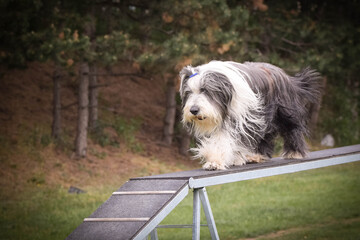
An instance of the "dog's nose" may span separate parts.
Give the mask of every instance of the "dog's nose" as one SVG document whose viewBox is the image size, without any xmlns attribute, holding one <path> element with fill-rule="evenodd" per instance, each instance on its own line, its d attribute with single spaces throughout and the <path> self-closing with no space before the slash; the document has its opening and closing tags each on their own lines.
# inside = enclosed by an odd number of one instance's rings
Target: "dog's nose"
<svg viewBox="0 0 360 240">
<path fill-rule="evenodd" d="M 200 110 L 198 106 L 195 105 L 190 108 L 190 112 L 194 115 L 197 115 L 198 114 Z"/>
</svg>

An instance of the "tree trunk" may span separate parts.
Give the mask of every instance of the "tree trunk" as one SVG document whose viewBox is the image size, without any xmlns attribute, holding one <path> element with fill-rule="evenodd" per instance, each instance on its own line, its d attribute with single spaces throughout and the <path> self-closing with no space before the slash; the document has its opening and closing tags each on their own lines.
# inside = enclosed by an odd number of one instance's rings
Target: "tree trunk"
<svg viewBox="0 0 360 240">
<path fill-rule="evenodd" d="M 94 131 L 96 128 L 98 117 L 98 96 L 97 81 L 97 77 L 96 75 L 97 71 L 96 64 L 91 62 L 90 66 L 89 85 L 90 83 L 89 96 L 89 127 L 90 131 Z M 90 39 L 91 45 L 90 47 L 91 51 L 95 51 L 96 45 L 95 41 L 96 39 L 96 26 L 95 9 L 95 5 L 92 5 L 91 10 L 91 12 L 89 16 L 90 17 L 90 21 L 86 24 L 85 30 L 86 34 Z"/>
<path fill-rule="evenodd" d="M 318 119 L 320 108 L 320 104 L 316 105 L 315 104 L 311 104 L 310 109 L 310 129 L 311 133 L 315 133 L 317 126 Z"/>
<path fill-rule="evenodd" d="M 175 82 L 172 77 L 168 82 L 167 86 L 166 103 L 166 114 L 164 120 L 163 138 L 163 142 L 167 145 L 171 145 L 173 137 L 174 129 L 176 114 L 176 89 Z"/>
<path fill-rule="evenodd" d="M 91 131 L 95 130 L 97 126 L 98 116 L 98 94 L 97 81 L 97 77 L 96 75 L 97 71 L 96 64 L 95 66 L 94 64 L 90 66 L 90 71 L 91 75 L 89 77 L 89 81 L 90 86 L 89 93 L 89 127 Z"/>
<path fill-rule="evenodd" d="M 60 138 L 61 134 L 61 76 L 61 70 L 58 64 L 55 68 L 53 75 L 53 114 L 52 131 L 51 136 L 56 140 Z"/>
<path fill-rule="evenodd" d="M 182 127 L 181 132 L 181 136 L 179 149 L 179 153 L 182 155 L 187 156 L 189 152 L 191 140 L 191 136 L 186 129 L 183 128 L 185 127 Z"/>
<path fill-rule="evenodd" d="M 311 133 L 315 133 L 317 126 L 318 119 L 320 110 L 320 108 L 322 100 L 322 96 L 320 96 L 319 104 L 315 105 L 313 104 L 311 105 L 309 110 L 310 116 L 310 124 L 309 122 Z M 324 91 L 326 86 L 327 81 L 326 77 L 324 77 L 323 80 L 322 87 Z"/>
<path fill-rule="evenodd" d="M 86 157 L 87 149 L 87 133 L 89 113 L 88 109 L 89 103 L 89 67 L 88 63 L 82 63 L 80 67 L 79 91 L 78 100 L 78 123 L 77 127 L 76 148 L 76 157 Z"/>
</svg>

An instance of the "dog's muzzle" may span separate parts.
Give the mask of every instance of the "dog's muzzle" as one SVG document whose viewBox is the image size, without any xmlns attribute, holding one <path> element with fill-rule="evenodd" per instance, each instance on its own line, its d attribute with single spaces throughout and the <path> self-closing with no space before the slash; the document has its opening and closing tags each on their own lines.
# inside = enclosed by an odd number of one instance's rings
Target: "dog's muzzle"
<svg viewBox="0 0 360 240">
<path fill-rule="evenodd" d="M 190 112 L 194 115 L 194 117 L 198 119 L 199 120 L 203 120 L 207 118 L 201 115 L 199 115 L 200 109 L 198 106 L 195 105 L 190 108 Z"/>
<path fill-rule="evenodd" d="M 191 113 L 196 116 L 199 112 L 200 110 L 198 106 L 195 105 L 191 107 L 190 110 Z"/>
</svg>

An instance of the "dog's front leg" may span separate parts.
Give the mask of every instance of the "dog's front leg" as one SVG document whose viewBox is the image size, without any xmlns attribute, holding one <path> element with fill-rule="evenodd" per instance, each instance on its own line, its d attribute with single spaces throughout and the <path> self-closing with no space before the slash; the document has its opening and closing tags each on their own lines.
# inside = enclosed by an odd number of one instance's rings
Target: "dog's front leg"
<svg viewBox="0 0 360 240">
<path fill-rule="evenodd" d="M 220 132 L 215 134 L 208 138 L 202 140 L 200 145 L 198 149 L 196 149 L 198 153 L 198 157 L 202 158 L 203 164 L 202 168 L 206 170 L 223 170 L 230 166 L 234 164 L 234 146 L 233 139 L 226 133 Z"/>
<path fill-rule="evenodd" d="M 215 149 L 208 148 L 206 151 L 205 149 L 203 150 L 207 152 L 204 155 L 203 161 L 204 163 L 202 167 L 203 169 L 208 170 L 225 170 L 227 167 L 223 160 L 223 154 L 220 153 L 221 149 L 220 151 L 216 151 Z"/>
</svg>

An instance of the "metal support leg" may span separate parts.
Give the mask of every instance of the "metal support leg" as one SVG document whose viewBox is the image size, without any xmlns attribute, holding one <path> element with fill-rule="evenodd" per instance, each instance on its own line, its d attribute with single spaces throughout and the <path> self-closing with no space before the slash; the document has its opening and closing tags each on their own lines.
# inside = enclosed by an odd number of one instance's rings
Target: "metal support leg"
<svg viewBox="0 0 360 240">
<path fill-rule="evenodd" d="M 192 240 L 200 240 L 200 226 L 208 226 L 211 236 L 212 240 L 219 240 L 219 238 L 215 222 L 211 208 L 207 193 L 205 187 L 199 188 L 193 190 L 193 225 L 173 225 L 157 226 L 161 228 L 168 227 L 172 228 L 175 227 L 192 227 Z M 200 225 L 201 209 L 202 204 L 204 211 L 206 217 L 207 223 L 206 225 Z M 157 232 L 155 228 L 150 234 L 152 240 L 158 240 Z"/>
<path fill-rule="evenodd" d="M 155 228 L 154 227 L 153 232 L 152 230 L 150 234 L 151 240 L 158 240 L 157 229 Z"/>
<path fill-rule="evenodd" d="M 199 194 L 199 189 L 194 189 L 193 194 L 193 222 L 192 235 L 192 239 L 195 240 L 200 240 L 200 212 L 201 208 Z"/>
<path fill-rule="evenodd" d="M 207 193 L 205 188 L 201 188 L 199 191 L 200 195 L 200 199 L 203 207 L 207 222 L 208 226 L 211 236 L 212 240 L 219 240 L 219 238 L 215 222 L 212 212 L 210 204 Z"/>
</svg>

